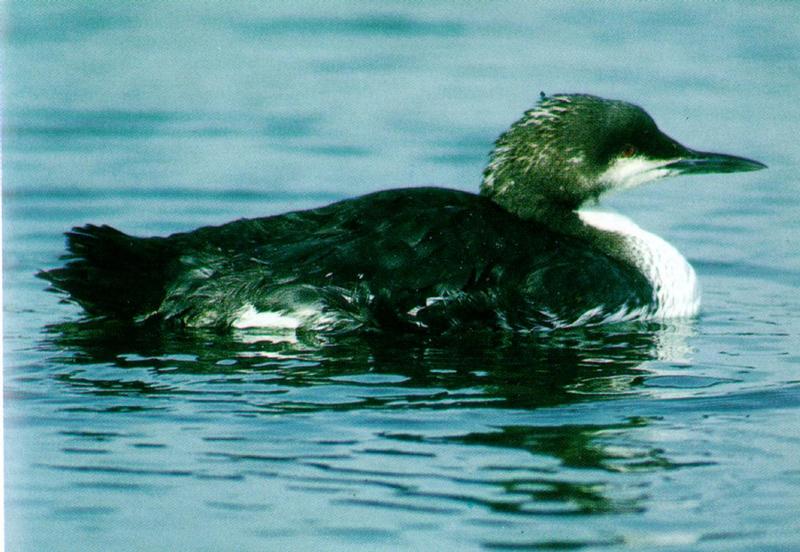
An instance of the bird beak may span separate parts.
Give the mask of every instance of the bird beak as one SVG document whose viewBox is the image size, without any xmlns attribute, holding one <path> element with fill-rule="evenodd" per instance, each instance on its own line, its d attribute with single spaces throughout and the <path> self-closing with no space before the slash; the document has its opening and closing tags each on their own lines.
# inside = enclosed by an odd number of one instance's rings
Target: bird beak
<svg viewBox="0 0 800 552">
<path fill-rule="evenodd" d="M 745 172 L 765 169 L 766 165 L 754 160 L 731 155 L 696 151 L 687 148 L 686 153 L 679 159 L 663 166 L 673 174 L 696 174 L 719 173 Z"/>
</svg>

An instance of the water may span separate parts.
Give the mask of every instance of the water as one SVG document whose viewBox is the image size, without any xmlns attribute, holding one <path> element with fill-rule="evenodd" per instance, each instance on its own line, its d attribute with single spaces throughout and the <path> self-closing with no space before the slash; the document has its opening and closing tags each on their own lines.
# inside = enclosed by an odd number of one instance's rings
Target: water
<svg viewBox="0 0 800 552">
<path fill-rule="evenodd" d="M 792 3 L 495 3 L 468 7 L 449 3 L 194 3 L 150 2 L 62 3 L 19 1 L 6 5 L 3 217 L 5 298 L 6 541 L 9 550 L 570 549 L 786 550 L 800 547 L 800 322 L 799 197 L 797 140 L 800 20 Z M 753 157 L 770 165 L 769 171 L 668 180 L 609 199 L 608 203 L 675 244 L 695 265 L 704 289 L 704 311 L 697 321 L 558 332 L 538 338 L 487 336 L 428 341 L 357 339 L 320 346 L 312 341 L 269 343 L 256 333 L 175 335 L 79 327 L 77 307 L 60 303 L 33 274 L 58 262 L 64 229 L 90 221 L 108 223 L 131 233 L 162 234 L 249 216 L 279 213 L 392 186 L 433 184 L 475 190 L 493 138 L 535 101 L 540 90 L 588 92 L 642 103 L 666 132 L 693 147 Z"/>
</svg>

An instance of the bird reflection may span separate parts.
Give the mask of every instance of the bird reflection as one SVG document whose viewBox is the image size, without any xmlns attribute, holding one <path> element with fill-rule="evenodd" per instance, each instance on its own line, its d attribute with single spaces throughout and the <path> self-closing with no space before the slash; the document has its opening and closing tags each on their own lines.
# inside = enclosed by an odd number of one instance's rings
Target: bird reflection
<svg viewBox="0 0 800 552">
<path fill-rule="evenodd" d="M 366 373 L 402 376 L 403 381 L 399 387 L 409 389 L 439 389 L 448 394 L 451 407 L 469 389 L 468 406 L 473 407 L 533 408 L 566 404 L 634 391 L 633 382 L 642 372 L 642 364 L 652 360 L 684 361 L 689 350 L 686 343 L 693 329 L 689 323 L 638 323 L 560 330 L 534 335 L 510 335 L 489 332 L 437 339 L 413 337 L 359 336 L 317 342 L 312 339 L 284 341 L 261 340 L 256 332 L 233 335 L 196 331 L 165 332 L 162 328 L 139 327 L 94 320 L 62 323 L 48 327 L 42 347 L 51 350 L 60 361 L 86 367 L 102 364 L 123 368 L 147 368 L 153 377 L 162 372 L 191 374 L 196 373 L 240 374 L 244 372 L 269 374 L 295 386 L 324 384 L 334 378 Z M 109 381 L 97 385 L 108 391 Z M 164 376 L 163 383 L 169 386 L 169 377 Z M 407 397 L 412 407 L 416 397 Z M 82 370 L 84 377 L 92 371 Z"/>
<path fill-rule="evenodd" d="M 673 469 L 678 466 L 662 451 L 634 438 L 650 421 L 631 412 L 605 424 L 568 422 L 526 423 L 524 414 L 638 394 L 639 379 L 647 373 L 647 361 L 667 359 L 665 352 L 684 356 L 692 329 L 688 325 L 634 324 L 555 331 L 539 335 L 475 334 L 439 339 L 370 337 L 346 338 L 324 342 L 259 340 L 257 335 L 237 336 L 192 332 L 165 333 L 162 329 L 118 326 L 95 322 L 68 322 L 49 328 L 42 347 L 71 369 L 55 376 L 73 390 L 102 398 L 107 412 L 120 408 L 164 408 L 156 399 L 203 393 L 191 381 L 211 377 L 220 385 L 214 400 L 247 415 L 290 415 L 348 411 L 441 413 L 473 411 L 477 422 L 484 412 L 516 413 L 502 425 L 477 430 L 455 423 L 451 435 L 429 434 L 418 428 L 384 433 L 379 436 L 391 446 L 417 444 L 525 451 L 531 459 L 530 466 L 484 466 L 486 479 L 473 482 L 483 490 L 474 494 L 450 494 L 424 488 L 404 487 L 395 491 L 407 505 L 432 499 L 477 504 L 494 511 L 521 515 L 586 514 L 641 511 L 645 495 L 620 491 L 609 478 L 621 473 Z M 313 465 L 335 474 L 336 465 Z"/>
</svg>

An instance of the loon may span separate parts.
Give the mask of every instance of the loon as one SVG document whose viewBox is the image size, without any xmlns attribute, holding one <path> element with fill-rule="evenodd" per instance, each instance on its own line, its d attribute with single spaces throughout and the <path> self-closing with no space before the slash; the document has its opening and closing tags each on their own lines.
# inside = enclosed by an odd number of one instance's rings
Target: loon
<svg viewBox="0 0 800 552">
<path fill-rule="evenodd" d="M 606 192 L 630 187 L 671 175 L 752 171 L 767 167 L 749 158 L 691 150 L 661 132 L 651 117 L 635 104 L 584 94 L 558 94 L 546 96 L 543 92 L 538 102 L 497 139 L 478 194 L 443 188 L 404 188 L 377 192 L 313 209 L 207 227 L 163 237 L 132 237 L 108 226 L 85 225 L 66 232 L 67 246 L 63 267 L 37 273 L 68 300 L 80 304 L 90 319 L 116 320 L 136 324 L 156 323 L 192 328 L 269 328 L 273 330 L 324 332 L 375 331 L 441 333 L 485 329 L 523 332 L 612 322 L 690 317 L 698 312 L 700 300 L 696 275 L 689 263 L 674 247 L 619 215 L 580 209 Z"/>
</svg>

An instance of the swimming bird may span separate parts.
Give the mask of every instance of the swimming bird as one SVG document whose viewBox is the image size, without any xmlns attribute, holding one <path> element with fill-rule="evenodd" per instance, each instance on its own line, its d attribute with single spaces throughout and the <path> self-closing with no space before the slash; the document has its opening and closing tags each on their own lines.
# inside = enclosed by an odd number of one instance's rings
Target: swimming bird
<svg viewBox="0 0 800 552">
<path fill-rule="evenodd" d="M 225 329 L 258 327 L 291 331 L 334 332 L 375 331 L 439 333 L 458 332 L 474 328 L 525 332 L 543 329 L 634 320 L 658 320 L 696 315 L 700 302 L 696 274 L 684 257 L 668 243 L 619 215 L 581 209 L 604 194 L 672 175 L 753 171 L 766 166 L 748 158 L 690 150 L 660 131 L 653 119 L 638 105 L 585 94 L 542 95 L 539 101 L 496 140 L 478 194 L 444 188 L 410 188 L 381 191 L 314 209 L 255 219 L 244 219 L 164 237 L 132 237 L 108 226 L 85 225 L 66 232 L 67 252 L 64 266 L 37 274 L 82 307 L 90 318 Z"/>
</svg>

